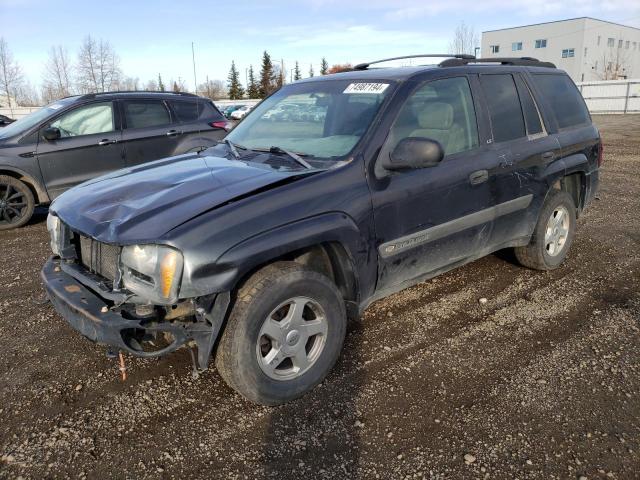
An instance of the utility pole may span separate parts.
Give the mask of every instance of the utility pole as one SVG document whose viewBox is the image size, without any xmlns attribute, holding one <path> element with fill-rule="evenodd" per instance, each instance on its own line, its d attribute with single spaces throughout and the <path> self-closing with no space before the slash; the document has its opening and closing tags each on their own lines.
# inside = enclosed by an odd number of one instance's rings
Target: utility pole
<svg viewBox="0 0 640 480">
<path fill-rule="evenodd" d="M 194 46 L 194 42 L 192 42 L 192 59 L 193 65 L 194 85 L 194 91 L 196 94 L 197 96 L 197 85 L 196 72 L 195 57 Z"/>
</svg>

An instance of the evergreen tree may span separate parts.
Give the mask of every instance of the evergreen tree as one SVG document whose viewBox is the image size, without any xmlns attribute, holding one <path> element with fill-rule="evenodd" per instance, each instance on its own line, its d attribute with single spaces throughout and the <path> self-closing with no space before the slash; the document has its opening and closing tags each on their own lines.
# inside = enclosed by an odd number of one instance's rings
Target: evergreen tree
<svg viewBox="0 0 640 480">
<path fill-rule="evenodd" d="M 327 61 L 325 57 L 323 57 L 321 62 L 320 73 L 322 75 L 326 75 L 328 72 L 329 66 Z"/>
<path fill-rule="evenodd" d="M 275 74 L 273 64 L 270 55 L 264 50 L 261 69 L 260 75 L 259 92 L 260 98 L 264 98 L 270 94 L 276 89 Z"/>
<path fill-rule="evenodd" d="M 247 91 L 248 97 L 252 99 L 256 99 L 260 98 L 260 89 L 255 77 L 252 65 L 250 65 L 248 73 L 248 82 Z"/>
<path fill-rule="evenodd" d="M 313 66 L 314 65 L 310 64 L 309 75 L 309 77 L 314 77 L 314 71 Z"/>
<path fill-rule="evenodd" d="M 162 81 L 160 73 L 158 75 L 158 90 L 161 91 L 165 91 L 165 86 L 163 82 Z"/>
<path fill-rule="evenodd" d="M 301 78 L 301 73 L 299 67 L 298 61 L 295 62 L 294 75 L 294 81 L 300 80 L 302 77 Z"/>
<path fill-rule="evenodd" d="M 173 84 L 173 92 L 180 92 L 180 89 L 176 81 L 174 81 Z"/>
<path fill-rule="evenodd" d="M 239 73 L 235 65 L 233 60 L 229 73 L 228 80 L 229 98 L 233 100 L 242 99 L 244 95 L 244 90 L 239 80 Z"/>
</svg>

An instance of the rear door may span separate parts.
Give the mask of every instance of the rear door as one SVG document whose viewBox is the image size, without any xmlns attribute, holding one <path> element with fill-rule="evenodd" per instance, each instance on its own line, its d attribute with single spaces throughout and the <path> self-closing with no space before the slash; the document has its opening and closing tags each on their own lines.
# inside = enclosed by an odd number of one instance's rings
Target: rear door
<svg viewBox="0 0 640 480">
<path fill-rule="evenodd" d="M 225 118 L 217 109 L 212 102 L 201 99 L 196 99 L 180 98 L 182 99 L 169 100 L 169 104 L 178 123 L 180 131 L 182 132 L 177 153 L 184 153 L 191 150 L 196 150 L 209 147 L 221 140 L 227 133 L 226 129 L 228 124 Z"/>
<path fill-rule="evenodd" d="M 175 155 L 182 133 L 181 126 L 175 122 L 165 101 L 161 99 L 135 98 L 120 100 L 124 128 L 122 139 L 125 151 L 125 159 L 127 166 L 131 166 Z"/>
<path fill-rule="evenodd" d="M 100 101 L 82 105 L 65 112 L 41 127 L 39 133 L 40 137 L 36 153 L 42 174 L 49 196 L 53 199 L 72 186 L 95 177 L 124 167 L 123 147 L 120 142 L 122 133 L 119 123 L 117 112 L 112 101 Z M 42 138 L 42 131 L 48 127 L 56 127 L 61 131 L 61 137 L 54 141 L 48 141 Z"/>
</svg>

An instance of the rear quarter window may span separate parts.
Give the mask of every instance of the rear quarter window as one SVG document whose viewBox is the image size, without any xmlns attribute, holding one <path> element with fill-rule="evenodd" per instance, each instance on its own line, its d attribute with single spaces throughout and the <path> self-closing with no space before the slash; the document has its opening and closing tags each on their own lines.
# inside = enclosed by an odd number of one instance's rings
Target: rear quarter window
<svg viewBox="0 0 640 480">
<path fill-rule="evenodd" d="M 221 113 L 209 102 L 199 101 L 175 100 L 169 102 L 179 122 L 194 122 L 202 120 L 215 120 L 223 118 Z"/>
<path fill-rule="evenodd" d="M 587 124 L 591 122 L 589 114 L 583 99 L 576 86 L 568 76 L 564 75 L 532 74 L 533 82 L 540 93 L 546 101 L 546 103 L 553 113 L 560 129 Z"/>
</svg>

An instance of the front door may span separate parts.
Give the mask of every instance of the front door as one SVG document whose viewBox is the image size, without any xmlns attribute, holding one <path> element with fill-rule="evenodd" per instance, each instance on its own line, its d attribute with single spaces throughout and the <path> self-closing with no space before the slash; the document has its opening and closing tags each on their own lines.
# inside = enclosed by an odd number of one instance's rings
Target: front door
<svg viewBox="0 0 640 480">
<path fill-rule="evenodd" d="M 379 154 L 374 176 L 370 180 L 379 263 L 378 290 L 397 289 L 422 277 L 464 261 L 483 250 L 490 235 L 496 212 L 495 200 L 492 193 L 493 179 L 490 173 L 495 170 L 496 158 L 485 146 L 480 146 L 476 116 L 476 110 L 467 76 L 460 76 L 431 81 L 418 85 L 408 97 L 400 111 Z M 445 156 L 439 164 L 433 167 L 385 173 L 379 166 L 381 158 L 390 154 L 399 141 L 407 137 L 421 137 L 436 140 L 443 146 Z"/>
<path fill-rule="evenodd" d="M 124 167 L 123 151 L 120 143 L 121 131 L 117 126 L 113 102 L 109 101 L 103 101 L 82 105 L 64 113 L 40 129 L 40 136 L 46 127 L 57 127 L 60 132 L 60 139 L 48 141 L 40 137 L 36 152 L 42 175 L 51 200 L 70 187 L 95 177 Z"/>
</svg>

